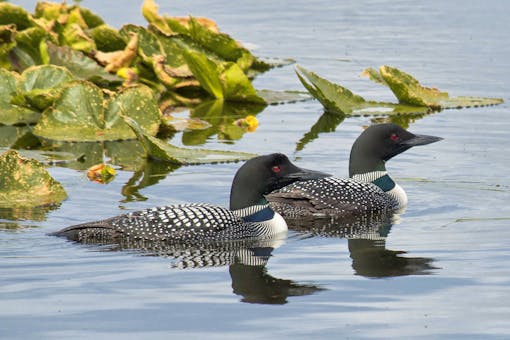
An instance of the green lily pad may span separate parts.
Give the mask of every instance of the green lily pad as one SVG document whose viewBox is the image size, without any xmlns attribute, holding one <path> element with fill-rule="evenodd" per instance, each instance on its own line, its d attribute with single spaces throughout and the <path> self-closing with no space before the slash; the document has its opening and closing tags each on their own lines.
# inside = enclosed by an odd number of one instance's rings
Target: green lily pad
<svg viewBox="0 0 510 340">
<path fill-rule="evenodd" d="M 255 58 L 247 49 L 243 47 L 234 39 L 228 34 L 215 32 L 199 23 L 195 18 L 190 17 L 189 24 L 190 22 L 189 34 L 195 42 L 196 42 L 207 49 L 213 52 L 224 60 L 238 63 L 242 70 L 246 70 L 250 68 Z"/>
<path fill-rule="evenodd" d="M 75 81 L 64 87 L 61 95 L 54 106 L 44 112 L 34 130 L 34 134 L 49 139 L 69 141 L 96 141 L 132 139 L 136 137 L 119 115 L 124 114 L 138 121 L 148 135 L 155 135 L 158 131 L 161 119 L 161 115 L 152 91 L 148 87 L 138 86 L 128 88 L 105 101 L 101 89 L 91 83 L 80 81 Z"/>
<path fill-rule="evenodd" d="M 321 102 L 321 103 L 327 111 L 351 115 L 383 115 L 406 114 L 414 113 L 419 114 L 427 113 L 431 110 L 428 107 L 397 104 L 371 101 L 366 101 L 364 98 L 337 84 L 332 83 L 325 79 L 297 65 L 296 73 L 301 82 L 311 95 Z"/>
<path fill-rule="evenodd" d="M 47 50 L 51 64 L 52 64 L 64 67 L 70 71 L 77 79 L 88 80 L 99 83 L 104 82 L 121 83 L 123 79 L 113 74 L 106 72 L 104 68 L 99 65 L 92 59 L 82 53 L 67 46 L 60 46 L 47 42 Z"/>
<path fill-rule="evenodd" d="M 93 28 L 90 32 L 90 36 L 94 41 L 98 50 L 105 52 L 110 52 L 115 51 L 122 50 L 127 46 L 125 41 L 117 30 L 105 24 Z"/>
<path fill-rule="evenodd" d="M 133 129 L 144 148 L 148 157 L 155 160 L 168 162 L 181 165 L 203 164 L 214 163 L 235 162 L 252 158 L 256 156 L 255 154 L 240 152 L 218 150 L 202 149 L 193 149 L 176 147 L 152 136 L 146 134 L 138 125 L 134 120 L 128 117 L 124 117 L 127 124 Z"/>
<path fill-rule="evenodd" d="M 451 98 L 447 92 L 440 91 L 436 88 L 431 88 L 422 86 L 419 81 L 409 74 L 398 69 L 388 66 L 381 66 L 378 72 L 372 68 L 366 69 L 362 74 L 368 76 L 371 80 L 389 87 L 401 103 L 420 106 L 426 106 L 435 109 L 442 109 L 494 105 L 502 103 L 504 99 L 496 98 L 474 97 L 459 97 Z"/>
<path fill-rule="evenodd" d="M 27 207 L 33 207 L 58 203 L 65 199 L 67 195 L 62 185 L 51 177 L 42 164 L 34 160 L 22 158 L 16 151 L 11 150 L 0 155 L 0 186 L 2 189 L 0 192 L 0 207 L 4 208 Z"/>
<path fill-rule="evenodd" d="M 14 73 L 8 71 L 0 68 L 0 124 L 6 125 L 23 124 L 30 124 L 35 123 L 39 119 L 40 113 L 29 108 L 11 103 L 12 99 L 17 95 L 17 78 Z"/>
<path fill-rule="evenodd" d="M 0 25 L 6 25 L 15 24 L 18 31 L 23 30 L 34 25 L 33 20 L 30 14 L 25 10 L 22 7 L 2 2 L 0 5 Z"/>
<path fill-rule="evenodd" d="M 23 72 L 18 83 L 18 89 L 20 104 L 25 104 L 25 106 L 32 107 L 37 110 L 42 111 L 53 104 L 54 102 L 60 95 L 62 85 L 71 81 L 74 79 L 73 75 L 65 68 L 52 65 L 40 65 L 31 67 Z"/>
<path fill-rule="evenodd" d="M 243 71 L 237 64 L 230 62 L 218 64 L 205 56 L 205 55 L 190 51 L 185 54 L 188 65 L 195 76 L 205 90 L 212 96 L 217 99 L 223 99 L 229 101 L 239 101 L 265 104 L 265 100 L 259 96 L 248 78 Z"/>
</svg>

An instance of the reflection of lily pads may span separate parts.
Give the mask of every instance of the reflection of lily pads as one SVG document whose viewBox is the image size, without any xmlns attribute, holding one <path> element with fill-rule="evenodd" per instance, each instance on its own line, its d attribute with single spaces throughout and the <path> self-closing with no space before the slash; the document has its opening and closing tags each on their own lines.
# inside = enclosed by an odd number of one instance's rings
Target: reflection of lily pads
<svg viewBox="0 0 510 340">
<path fill-rule="evenodd" d="M 146 151 L 147 155 L 151 159 L 184 165 L 199 164 L 230 162 L 236 162 L 242 160 L 246 160 L 256 156 L 255 154 L 240 152 L 218 150 L 200 149 L 194 149 L 180 148 L 169 144 L 159 139 L 149 135 L 143 132 L 135 121 L 128 117 L 124 117 L 126 121 L 136 134 Z"/>
<path fill-rule="evenodd" d="M 410 113 L 425 113 L 429 112 L 429 108 L 421 106 L 414 106 L 370 101 L 366 101 L 364 98 L 337 84 L 332 83 L 325 79 L 297 65 L 296 70 L 298 77 L 304 86 L 310 93 L 314 97 L 319 100 L 326 110 L 332 112 L 341 113 L 349 115 L 386 115 Z"/>
<path fill-rule="evenodd" d="M 237 120 L 246 117 L 250 115 L 254 116 L 264 109 L 265 105 L 258 104 L 242 103 L 228 102 L 221 100 L 210 100 L 202 103 L 191 110 L 190 117 L 201 119 L 211 124 L 209 128 L 202 130 L 187 131 L 183 133 L 182 140 L 185 145 L 200 145 L 206 143 L 207 139 L 216 134 L 219 140 L 226 141 L 239 140 L 247 130 L 234 124 Z"/>
<path fill-rule="evenodd" d="M 72 141 L 90 141 L 132 139 L 136 137 L 120 117 L 121 113 L 135 119 L 146 133 L 153 136 L 157 133 L 160 123 L 160 112 L 152 92 L 149 88 L 142 86 L 128 88 L 111 98 L 105 101 L 101 90 L 91 83 L 76 81 L 64 87 L 61 96 L 56 102 L 54 106 L 44 112 L 34 130 L 34 134 L 49 139 Z"/>
<path fill-rule="evenodd" d="M 414 77 L 398 69 L 388 66 L 381 66 L 378 73 L 374 68 L 368 68 L 362 74 L 369 77 L 371 80 L 389 87 L 397 98 L 399 102 L 412 105 L 425 106 L 436 109 L 440 109 L 460 107 L 485 106 L 499 104 L 504 100 L 497 98 L 467 97 L 459 97 L 451 98 L 447 92 L 443 92 L 435 88 L 430 88 L 422 86 Z"/>
<path fill-rule="evenodd" d="M 10 150 L 0 155 L 0 186 L 2 189 L 0 192 L 0 207 L 6 208 L 21 207 L 32 207 L 58 203 L 65 199 L 67 196 L 61 184 L 52 178 L 41 163 L 36 161 L 23 158 L 14 150 Z"/>
</svg>

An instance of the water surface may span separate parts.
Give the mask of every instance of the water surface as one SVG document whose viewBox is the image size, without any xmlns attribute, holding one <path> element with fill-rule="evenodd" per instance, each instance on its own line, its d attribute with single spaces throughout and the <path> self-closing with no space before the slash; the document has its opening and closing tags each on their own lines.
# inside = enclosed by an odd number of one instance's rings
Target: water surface
<svg viewBox="0 0 510 340">
<path fill-rule="evenodd" d="M 182 167 L 162 177 L 157 184 L 142 188 L 128 200 L 124 186 L 133 176 L 133 172 L 121 169 L 115 181 L 105 187 L 88 181 L 83 172 L 61 167 L 50 167 L 50 173 L 64 185 L 70 197 L 57 209 L 24 220 L 0 219 L 0 326 L 2 338 L 46 339 L 91 338 L 126 339 L 179 337 L 221 339 L 256 338 L 506 338 L 510 337 L 510 208 L 510 180 L 508 174 L 510 159 L 509 81 L 510 27 L 507 16 L 510 6 L 507 1 L 359 1 L 353 2 L 309 1 L 191 2 L 178 0 L 159 5 L 161 12 L 179 15 L 191 14 L 214 18 L 222 29 L 252 47 L 258 56 L 294 58 L 299 64 L 370 99 L 394 100 L 390 91 L 357 76 L 366 67 L 388 64 L 410 72 L 425 84 L 449 91 L 451 95 L 501 96 L 506 103 L 493 107 L 447 110 L 417 119 L 405 120 L 411 131 L 444 137 L 442 142 L 412 149 L 390 161 L 387 168 L 408 193 L 410 205 L 397 223 L 385 229 L 386 238 L 358 240 L 341 237 L 308 236 L 293 230 L 263 266 L 221 265 L 196 269 L 175 269 L 175 260 L 162 256 L 149 256 L 133 251 L 110 251 L 103 247 L 74 244 L 47 234 L 69 225 L 116 215 L 123 212 L 158 205 L 202 201 L 227 206 L 231 180 L 239 164 L 225 164 Z M 319 103 L 312 101 L 269 107 L 258 115 L 260 128 L 232 144 L 211 137 L 204 146 L 259 153 L 284 152 L 301 166 L 347 176 L 349 148 L 364 126 L 370 124 L 372 117 L 327 118 L 338 123 L 296 152 L 297 145 L 324 113 Z M 87 0 L 81 3 L 103 16 L 114 27 L 130 23 L 145 24 L 139 9 L 141 1 L 110 2 Z M 254 81 L 256 87 L 280 90 L 302 89 L 291 65 L 268 72 Z M 32 10 L 34 1 L 24 0 L 14 2 Z M 185 144 L 178 133 L 171 142 Z"/>
</svg>

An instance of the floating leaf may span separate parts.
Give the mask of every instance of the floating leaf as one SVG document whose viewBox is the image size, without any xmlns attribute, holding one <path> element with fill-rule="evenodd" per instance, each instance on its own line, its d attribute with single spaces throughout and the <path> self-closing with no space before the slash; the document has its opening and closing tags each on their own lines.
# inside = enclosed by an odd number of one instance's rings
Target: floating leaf
<svg viewBox="0 0 510 340">
<path fill-rule="evenodd" d="M 25 107 L 11 103 L 12 99 L 16 96 L 17 90 L 17 79 L 14 74 L 4 69 L 0 69 L 0 124 L 8 125 L 21 124 L 21 123 L 30 124 L 35 123 L 39 119 L 40 113 Z"/>
<path fill-rule="evenodd" d="M 37 161 L 23 158 L 15 150 L 11 150 L 0 155 L 0 189 L 0 207 L 4 208 L 27 207 L 33 207 L 51 204 L 59 203 L 67 197 L 66 193 L 61 184 L 52 178 L 50 174 L 46 171 L 43 165 Z"/>
<path fill-rule="evenodd" d="M 309 92 L 297 91 L 281 91 L 269 90 L 265 89 L 263 90 L 257 90 L 257 94 L 262 98 L 270 105 L 274 105 L 291 103 L 309 100 L 313 98 Z"/>
<path fill-rule="evenodd" d="M 78 79 L 88 80 L 96 82 L 100 82 L 102 81 L 116 83 L 121 83 L 122 79 L 116 75 L 106 72 L 104 68 L 99 65 L 92 59 L 80 52 L 72 49 L 66 46 L 59 46 L 48 42 L 47 44 L 49 57 L 52 64 L 65 67 Z"/>
<path fill-rule="evenodd" d="M 235 162 L 252 158 L 256 156 L 255 154 L 240 152 L 217 150 L 180 148 L 169 144 L 157 138 L 150 136 L 143 132 L 135 121 L 128 117 L 124 117 L 125 121 L 133 130 L 146 151 L 147 155 L 151 159 L 184 165 L 214 163 L 231 162 Z"/>
<path fill-rule="evenodd" d="M 199 43 L 200 45 L 213 52 L 225 61 L 239 62 L 238 64 L 244 71 L 250 68 L 255 58 L 253 56 L 248 50 L 240 45 L 237 41 L 227 34 L 215 32 L 202 24 L 196 19 L 190 16 L 189 23 L 189 34 L 195 42 Z"/>
<path fill-rule="evenodd" d="M 87 176 L 91 181 L 102 184 L 106 184 L 112 181 L 116 175 L 115 169 L 109 165 L 101 163 L 90 167 L 87 171 Z"/>
<path fill-rule="evenodd" d="M 312 96 L 319 100 L 326 110 L 332 112 L 341 113 L 349 115 L 386 115 L 410 113 L 425 113 L 429 112 L 429 108 L 421 106 L 414 106 L 370 101 L 366 101 L 364 98 L 337 84 L 332 83 L 325 79 L 297 65 L 296 73 L 302 83 Z"/>
<path fill-rule="evenodd" d="M 237 64 L 230 62 L 224 63 L 219 65 L 202 54 L 190 51 L 185 54 L 188 65 L 193 73 L 204 89 L 216 99 L 224 99 L 228 101 L 239 101 L 265 104 L 264 99 L 258 96 L 256 91 L 247 77 L 242 70 Z"/>
<path fill-rule="evenodd" d="M 108 52 L 103 52 L 99 51 L 95 52 L 94 56 L 101 64 L 105 65 L 105 71 L 110 72 L 115 72 L 121 68 L 129 67 L 135 59 L 137 55 L 138 43 L 138 35 L 131 33 L 130 35 L 130 39 L 124 50 L 120 51 Z"/>
<path fill-rule="evenodd" d="M 171 127 L 177 131 L 194 130 L 203 130 L 211 127 L 212 125 L 206 121 L 202 120 L 198 118 L 192 118 L 176 117 L 169 115 L 165 115 L 163 118 L 163 122 Z"/>
<path fill-rule="evenodd" d="M 21 31 L 34 25 L 33 20 L 31 16 L 27 11 L 20 7 L 7 3 L 2 2 L 0 5 L 0 25 L 6 25 L 15 24 L 18 31 Z"/>
<path fill-rule="evenodd" d="M 257 128 L 259 124 L 259 123 L 256 117 L 252 115 L 248 115 L 248 116 L 239 119 L 234 122 L 233 124 L 244 129 L 248 132 L 254 132 Z"/>
<path fill-rule="evenodd" d="M 219 77 L 219 71 L 216 63 L 209 59 L 205 55 L 192 52 L 190 52 L 185 55 L 189 67 L 195 77 L 200 83 L 203 88 L 216 99 L 223 99 L 224 95 L 223 91 L 222 84 Z"/>
<path fill-rule="evenodd" d="M 94 41 L 98 50 L 104 52 L 111 52 L 115 51 L 122 50 L 126 47 L 126 43 L 120 34 L 117 30 L 107 25 L 103 24 L 94 28 L 90 32 L 90 36 Z"/>
<path fill-rule="evenodd" d="M 142 7 L 142 14 L 147 21 L 152 25 L 165 34 L 170 35 L 174 33 L 168 25 L 166 21 L 158 14 L 158 7 L 153 0 L 144 0 Z"/>
<path fill-rule="evenodd" d="M 74 79 L 73 75 L 65 68 L 52 65 L 40 65 L 31 67 L 24 71 L 18 83 L 18 88 L 19 94 L 26 103 L 27 106 L 33 107 L 38 110 L 42 111 L 54 103 L 54 102 L 60 95 L 62 85 L 71 81 Z"/>
<path fill-rule="evenodd" d="M 77 81 L 65 86 L 60 97 L 53 107 L 44 112 L 34 130 L 34 134 L 49 139 L 71 141 L 93 141 L 130 139 L 135 138 L 134 133 L 126 125 L 119 115 L 124 114 L 138 121 L 143 129 L 150 135 L 156 135 L 160 122 L 160 112 L 152 92 L 149 88 L 142 86 L 130 87 L 104 102 L 102 90 L 90 83 Z"/>
<path fill-rule="evenodd" d="M 370 79 L 384 85 L 388 86 L 396 96 L 400 103 L 422 106 L 426 106 L 435 109 L 444 109 L 449 108 L 494 105 L 502 103 L 503 99 L 495 98 L 471 97 L 459 97 L 451 98 L 447 92 L 443 92 L 435 88 L 424 87 L 412 76 L 396 68 L 388 66 L 381 66 L 378 73 L 375 69 L 370 68 L 364 71 L 362 75 L 367 75 Z"/>
</svg>

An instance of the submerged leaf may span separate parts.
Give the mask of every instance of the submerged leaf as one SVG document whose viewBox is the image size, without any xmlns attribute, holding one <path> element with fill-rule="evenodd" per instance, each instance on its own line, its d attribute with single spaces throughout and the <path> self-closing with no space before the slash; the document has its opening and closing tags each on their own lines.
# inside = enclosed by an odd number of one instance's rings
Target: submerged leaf
<svg viewBox="0 0 510 340">
<path fill-rule="evenodd" d="M 218 150 L 200 149 L 190 149 L 177 147 L 167 143 L 155 137 L 148 135 L 142 131 L 136 122 L 128 117 L 124 117 L 125 121 L 133 130 L 146 151 L 147 156 L 151 159 L 184 165 L 215 163 L 231 162 L 235 162 L 252 158 L 256 156 L 255 154 L 240 152 Z"/>
<path fill-rule="evenodd" d="M 51 204 L 59 203 L 67 197 L 66 193 L 61 184 L 52 178 L 41 163 L 33 160 L 22 158 L 15 150 L 11 150 L 0 155 L 0 195 L 0 207 L 5 208 L 28 207 L 33 207 Z"/>
</svg>

